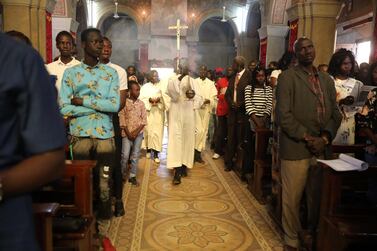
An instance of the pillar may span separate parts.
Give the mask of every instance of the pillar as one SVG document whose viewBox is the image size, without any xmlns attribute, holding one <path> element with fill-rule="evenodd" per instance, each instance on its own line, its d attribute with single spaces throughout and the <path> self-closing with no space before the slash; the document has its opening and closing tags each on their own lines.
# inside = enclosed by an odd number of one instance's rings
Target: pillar
<svg viewBox="0 0 377 251">
<path fill-rule="evenodd" d="M 284 53 L 286 49 L 286 38 L 289 28 L 288 26 L 284 25 L 265 25 L 258 30 L 260 39 L 260 59 L 262 64 L 266 66 L 271 61 L 278 61 Z"/>
<path fill-rule="evenodd" d="M 3 15 L 4 27 L 4 31 L 16 30 L 21 32 L 30 38 L 31 33 L 30 26 L 30 21 L 31 17 L 30 10 L 30 0 L 1 0 L 1 4 L 3 5 Z"/>
<path fill-rule="evenodd" d="M 32 43 L 35 48 L 39 49 L 40 44 L 39 41 L 39 29 L 41 28 L 39 24 L 40 20 L 39 19 L 39 7 L 40 1 L 38 0 L 31 0 L 30 3 L 30 35 L 28 36 L 30 39 Z M 42 52 L 41 49 L 40 52 Z"/>
<path fill-rule="evenodd" d="M 1 0 L 1 4 L 3 5 L 3 11 L 4 29 L 5 31 L 14 30 L 20 31 L 30 38 L 34 47 L 36 48 L 44 59 L 46 59 L 46 11 L 52 13 L 56 2 L 56 0 Z"/>
<path fill-rule="evenodd" d="M 313 42 L 316 49 L 316 58 L 314 64 L 317 65 L 323 63 L 328 63 L 334 51 L 335 47 L 337 16 L 341 6 L 340 2 L 336 0 L 329 0 L 325 1 L 313 0 L 302 2 L 304 1 L 292 1 L 292 6 L 287 10 L 289 21 L 298 20 L 298 38 L 304 36 L 310 38 Z"/>
<path fill-rule="evenodd" d="M 248 37 L 246 33 L 242 33 L 239 38 L 238 41 L 237 54 L 245 57 L 247 61 L 248 62 L 259 58 L 259 39 L 255 37 L 253 38 Z"/>
</svg>

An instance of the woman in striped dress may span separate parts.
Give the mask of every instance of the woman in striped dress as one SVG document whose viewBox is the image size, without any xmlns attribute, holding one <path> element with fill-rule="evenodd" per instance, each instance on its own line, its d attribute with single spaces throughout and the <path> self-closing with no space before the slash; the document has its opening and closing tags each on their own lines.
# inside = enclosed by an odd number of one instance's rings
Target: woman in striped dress
<svg viewBox="0 0 377 251">
<path fill-rule="evenodd" d="M 273 92 L 271 87 L 267 85 L 266 76 L 266 72 L 264 68 L 257 66 L 252 73 L 252 77 L 251 82 L 245 89 L 245 103 L 246 113 L 250 118 L 250 129 L 246 130 L 245 143 L 245 147 L 251 150 L 249 156 L 246 156 L 245 162 L 250 164 L 243 168 L 245 168 L 244 172 L 245 174 L 253 172 L 253 167 L 255 151 L 255 134 L 254 132 L 256 128 L 268 128 L 272 109 L 272 104 Z"/>
<path fill-rule="evenodd" d="M 245 88 L 245 105 L 247 114 L 250 118 L 251 130 L 253 130 L 256 128 L 268 128 L 272 109 L 273 92 L 271 87 L 267 85 L 266 80 L 266 72 L 264 68 L 258 67 L 252 72 L 252 83 Z"/>
</svg>

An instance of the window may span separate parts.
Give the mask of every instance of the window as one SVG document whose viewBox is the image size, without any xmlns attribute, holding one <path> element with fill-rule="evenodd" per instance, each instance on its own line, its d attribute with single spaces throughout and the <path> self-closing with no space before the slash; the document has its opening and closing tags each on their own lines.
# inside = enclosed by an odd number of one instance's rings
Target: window
<svg viewBox="0 0 377 251">
<path fill-rule="evenodd" d="M 364 62 L 365 62 L 369 63 L 369 59 L 371 51 L 371 41 L 365 41 L 357 43 L 356 52 L 356 61 L 360 64 Z"/>
</svg>

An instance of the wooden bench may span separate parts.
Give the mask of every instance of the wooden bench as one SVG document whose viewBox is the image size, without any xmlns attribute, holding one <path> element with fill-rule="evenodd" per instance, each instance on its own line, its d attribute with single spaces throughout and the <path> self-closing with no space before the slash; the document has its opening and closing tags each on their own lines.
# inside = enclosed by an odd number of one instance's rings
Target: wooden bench
<svg viewBox="0 0 377 251">
<path fill-rule="evenodd" d="M 81 219 L 83 223 L 81 228 L 76 231 L 70 232 L 64 231 L 64 232 L 54 229 L 53 236 L 53 245 L 55 249 L 64 248 L 71 248 L 75 250 L 91 250 L 92 244 L 92 236 L 94 232 L 93 199 L 92 176 L 92 169 L 96 166 L 96 161 L 74 160 L 75 161 L 66 160 L 66 167 L 62 179 L 54 182 L 38 191 L 33 194 L 33 201 L 39 203 L 54 202 L 59 203 L 59 208 L 56 213 L 56 219 L 60 219 L 62 217 L 69 217 L 73 216 Z"/>
<path fill-rule="evenodd" d="M 347 203 L 344 202 L 345 191 L 352 191 L 353 188 L 360 193 L 362 189 L 366 189 L 367 179 L 373 175 L 377 178 L 377 167 L 369 167 L 369 169 L 363 172 L 352 171 L 348 172 L 336 172 L 324 164 L 320 164 L 323 169 L 323 184 L 320 214 L 319 231 L 317 241 L 317 250 L 325 251 L 340 250 L 361 250 L 366 251 L 371 250 L 375 250 L 377 246 L 377 208 L 364 205 L 360 205 L 353 200 Z"/>
<path fill-rule="evenodd" d="M 281 227 L 282 207 L 282 187 L 280 163 L 279 151 L 279 147 L 277 137 L 277 128 L 276 133 L 274 132 L 273 136 L 275 140 L 272 145 L 272 154 L 271 177 L 272 181 L 271 188 L 271 195 L 268 201 L 268 206 L 270 214 Z M 359 157 L 363 155 L 365 145 L 361 144 L 354 145 L 332 145 L 332 150 L 335 158 L 339 153 L 350 153 L 355 154 L 355 156 Z"/>
<path fill-rule="evenodd" d="M 53 251 L 53 218 L 57 212 L 59 205 L 58 203 L 33 203 L 33 210 L 35 222 L 37 238 L 38 242 L 40 246 L 43 251 Z"/>
<path fill-rule="evenodd" d="M 254 150 L 255 150 L 253 167 L 253 173 L 250 178 L 248 184 L 248 188 L 254 196 L 258 201 L 259 203 L 264 204 L 266 203 L 266 195 L 265 189 L 267 186 L 270 190 L 271 184 L 271 169 L 272 159 L 271 155 L 267 151 L 269 141 L 272 136 L 272 131 L 268 129 L 255 129 L 255 145 Z"/>
</svg>

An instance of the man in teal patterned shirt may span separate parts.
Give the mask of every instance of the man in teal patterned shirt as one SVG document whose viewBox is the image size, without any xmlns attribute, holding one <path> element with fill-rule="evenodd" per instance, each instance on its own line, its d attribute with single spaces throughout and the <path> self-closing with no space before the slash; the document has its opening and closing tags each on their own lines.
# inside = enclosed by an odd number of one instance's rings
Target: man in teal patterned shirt
<svg viewBox="0 0 377 251">
<path fill-rule="evenodd" d="M 94 171 L 94 185 L 95 189 L 99 189 L 99 203 L 96 209 L 99 226 L 100 234 L 106 235 L 107 227 L 106 220 L 110 219 L 112 215 L 111 206 L 111 199 L 109 190 L 109 176 L 111 172 L 112 161 L 115 147 L 114 142 L 114 133 L 111 113 L 118 112 L 120 104 L 119 89 L 119 80 L 116 70 L 99 62 L 99 58 L 103 45 L 103 40 L 99 30 L 92 28 L 83 31 L 81 35 L 82 47 L 84 50 L 84 59 L 82 63 L 65 70 L 62 81 L 61 91 L 59 93 L 61 112 L 69 121 L 70 134 L 72 138 L 73 150 L 73 158 L 86 160 L 91 159 L 97 160 L 97 166 Z"/>
</svg>

